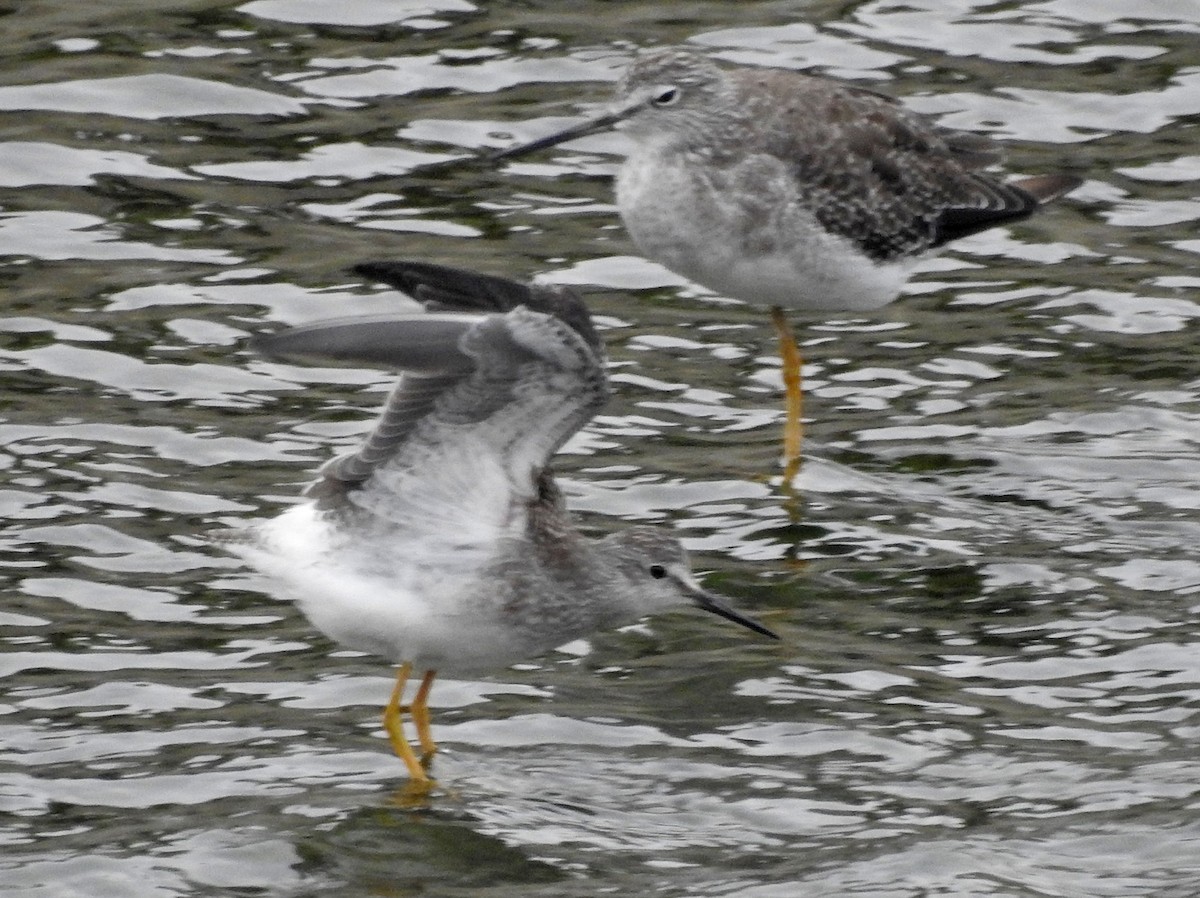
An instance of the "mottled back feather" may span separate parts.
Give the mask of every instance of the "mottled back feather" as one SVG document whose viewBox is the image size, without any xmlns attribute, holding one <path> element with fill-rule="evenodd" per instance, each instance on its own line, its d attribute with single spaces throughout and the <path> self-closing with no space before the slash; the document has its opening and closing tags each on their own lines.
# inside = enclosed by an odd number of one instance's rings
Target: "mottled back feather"
<svg viewBox="0 0 1200 898">
<path fill-rule="evenodd" d="M 825 229 L 855 242 L 870 258 L 883 262 L 914 255 L 976 232 L 1029 216 L 1038 207 L 1037 199 L 1016 184 L 1006 184 L 977 169 L 1000 158 L 999 148 L 985 138 L 944 129 L 883 95 L 792 72 L 740 70 L 730 72 L 756 128 L 757 150 L 785 161 L 801 190 L 804 201 Z M 747 146 L 732 148 L 745 154 Z"/>
</svg>

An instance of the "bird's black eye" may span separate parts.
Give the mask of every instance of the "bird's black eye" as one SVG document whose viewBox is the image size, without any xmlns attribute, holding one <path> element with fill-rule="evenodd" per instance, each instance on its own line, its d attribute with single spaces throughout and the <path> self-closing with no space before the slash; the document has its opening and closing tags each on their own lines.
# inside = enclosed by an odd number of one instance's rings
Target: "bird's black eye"
<svg viewBox="0 0 1200 898">
<path fill-rule="evenodd" d="M 657 106 L 669 106 L 675 104 L 679 99 L 681 95 L 681 91 L 675 86 L 670 86 L 663 89 L 653 97 L 652 103 Z"/>
<path fill-rule="evenodd" d="M 659 579 L 666 577 L 667 573 L 666 569 L 663 565 L 657 564 L 653 564 L 648 569 L 652 578 Z"/>
</svg>

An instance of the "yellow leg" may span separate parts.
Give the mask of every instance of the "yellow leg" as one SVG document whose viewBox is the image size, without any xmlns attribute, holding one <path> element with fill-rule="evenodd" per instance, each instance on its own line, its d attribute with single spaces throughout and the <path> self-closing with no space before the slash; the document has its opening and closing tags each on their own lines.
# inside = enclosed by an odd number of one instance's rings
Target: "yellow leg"
<svg viewBox="0 0 1200 898">
<path fill-rule="evenodd" d="M 401 701 L 412 667 L 410 663 L 404 663 L 398 670 L 397 679 L 388 704 L 384 709 L 383 723 L 394 751 L 407 767 L 411 779 L 416 782 L 427 783 L 430 779 L 404 735 L 402 724 L 402 710 Z"/>
<path fill-rule="evenodd" d="M 782 309 L 777 306 L 771 308 L 771 319 L 777 334 L 782 365 L 782 375 L 785 388 L 786 410 L 783 453 L 785 483 L 795 476 L 800 464 L 800 450 L 803 430 L 802 419 L 802 357 L 790 326 Z"/>
<path fill-rule="evenodd" d="M 416 728 L 422 751 L 421 761 L 426 766 L 430 763 L 437 750 L 436 744 L 432 737 L 430 722 L 430 712 L 427 704 L 430 691 L 437 671 L 430 670 L 425 673 L 419 688 L 414 697 L 411 707 L 411 712 Z"/>
</svg>

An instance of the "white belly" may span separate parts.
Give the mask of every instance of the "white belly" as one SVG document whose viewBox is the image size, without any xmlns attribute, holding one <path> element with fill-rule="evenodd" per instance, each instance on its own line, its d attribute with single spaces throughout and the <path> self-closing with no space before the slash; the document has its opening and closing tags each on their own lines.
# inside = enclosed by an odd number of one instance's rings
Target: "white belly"
<svg viewBox="0 0 1200 898">
<path fill-rule="evenodd" d="M 695 164 L 678 155 L 666 156 L 648 152 L 634 152 L 618 172 L 616 190 L 619 211 L 632 240 L 644 254 L 680 274 L 718 293 L 751 303 L 814 311 L 860 311 L 882 307 L 897 297 L 918 258 L 882 264 L 869 259 L 849 240 L 824 230 L 805 207 L 786 178 L 748 178 L 751 186 L 744 192 L 727 184 L 716 185 L 705 177 L 703 164 Z"/>
<path fill-rule="evenodd" d="M 395 663 L 412 662 L 418 669 L 434 669 L 452 673 L 469 673 L 505 667 L 534 653 L 505 626 L 499 606 L 480 591 L 477 573 L 448 564 L 421 565 L 418 560 L 425 554 L 417 547 L 405 558 L 363 543 L 361 534 L 346 535 L 331 525 L 307 502 L 257 526 L 256 541 L 229 547 L 282 587 L 283 596 L 296 602 L 314 626 L 336 642 L 356 650 L 377 655 Z"/>
</svg>

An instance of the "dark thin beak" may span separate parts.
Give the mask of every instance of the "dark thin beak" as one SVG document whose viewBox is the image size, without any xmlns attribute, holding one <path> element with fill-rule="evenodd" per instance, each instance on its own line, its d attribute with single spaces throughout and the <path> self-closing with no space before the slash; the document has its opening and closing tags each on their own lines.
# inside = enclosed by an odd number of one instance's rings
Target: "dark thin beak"
<svg viewBox="0 0 1200 898">
<path fill-rule="evenodd" d="M 720 597 L 703 589 L 693 581 L 682 584 L 697 606 L 705 611 L 715 614 L 765 636 L 778 640 L 779 636 L 760 622 L 733 609 Z"/>
<path fill-rule="evenodd" d="M 494 152 L 488 157 L 492 160 L 497 160 L 521 156 L 565 142 L 572 139 L 585 136 L 608 129 L 627 117 L 643 105 L 641 101 L 620 107 L 612 108 L 605 112 L 582 121 L 552 134 L 521 144 Z"/>
</svg>

